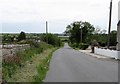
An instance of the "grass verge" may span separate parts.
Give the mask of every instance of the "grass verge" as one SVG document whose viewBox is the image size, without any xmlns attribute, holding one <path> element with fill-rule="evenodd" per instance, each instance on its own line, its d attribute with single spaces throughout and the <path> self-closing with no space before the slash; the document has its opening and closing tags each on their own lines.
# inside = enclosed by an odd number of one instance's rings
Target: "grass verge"
<svg viewBox="0 0 120 84">
<path fill-rule="evenodd" d="M 46 76 L 46 72 L 48 71 L 49 64 L 52 54 L 57 48 L 50 48 L 52 49 L 48 49 L 43 52 L 43 53 L 35 55 L 36 56 L 32 57 L 32 59 L 26 62 L 24 67 L 18 70 L 17 71 L 11 78 L 9 78 L 8 82 L 28 82 L 35 83 L 39 82 L 40 83 L 41 82 L 42 84 L 42 81 L 45 77 Z"/>
<path fill-rule="evenodd" d="M 58 48 L 55 48 L 51 50 L 51 52 L 44 57 L 36 68 L 37 68 L 37 75 L 34 76 L 34 82 L 44 82 L 44 79 L 46 75 L 46 71 L 47 72 L 49 68 L 49 64 L 52 56 L 52 53 Z"/>
<path fill-rule="evenodd" d="M 33 80 L 36 74 L 38 74 L 38 66 L 41 64 L 39 63 L 44 64 L 45 64 L 45 61 L 49 58 L 47 58 L 49 55 L 55 48 L 50 45 L 49 45 L 45 43 L 39 43 L 41 44 L 37 44 L 36 47 L 33 47 L 29 49 L 24 51 L 25 52 L 20 52 L 16 54 L 16 56 L 11 57 L 13 58 L 9 57 L 7 59 L 3 60 L 3 64 L 2 69 L 3 73 L 2 76 L 4 80 L 4 81 L 11 82 L 33 82 Z M 43 66 L 45 65 L 40 65 Z"/>
</svg>

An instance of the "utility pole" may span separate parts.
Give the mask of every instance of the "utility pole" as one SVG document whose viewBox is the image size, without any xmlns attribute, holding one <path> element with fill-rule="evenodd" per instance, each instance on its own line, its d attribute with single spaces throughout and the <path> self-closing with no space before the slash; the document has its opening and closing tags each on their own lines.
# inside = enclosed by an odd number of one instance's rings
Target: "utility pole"
<svg viewBox="0 0 120 84">
<path fill-rule="evenodd" d="M 48 44 L 48 22 L 46 20 L 46 41 Z"/>
<path fill-rule="evenodd" d="M 81 29 L 81 44 L 82 42 L 82 27 Z"/>
<path fill-rule="evenodd" d="M 108 42 L 107 47 L 109 50 L 110 44 L 110 36 L 111 28 L 111 24 L 112 12 L 112 0 L 110 2 L 110 9 L 109 18 L 109 22 L 108 35 Z"/>
</svg>

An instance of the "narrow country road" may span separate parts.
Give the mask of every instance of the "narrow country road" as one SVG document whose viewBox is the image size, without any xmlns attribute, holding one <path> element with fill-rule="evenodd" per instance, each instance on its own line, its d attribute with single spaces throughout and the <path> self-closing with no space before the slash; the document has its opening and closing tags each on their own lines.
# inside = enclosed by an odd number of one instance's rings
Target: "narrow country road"
<svg viewBox="0 0 120 84">
<path fill-rule="evenodd" d="M 104 59 L 105 60 L 95 58 L 82 53 L 76 50 L 74 50 L 68 46 L 67 42 L 64 47 L 58 50 L 54 53 L 50 63 L 50 67 L 48 72 L 47 73 L 45 80 L 45 82 L 117 82 L 118 80 L 118 65 L 117 61 Z"/>
</svg>

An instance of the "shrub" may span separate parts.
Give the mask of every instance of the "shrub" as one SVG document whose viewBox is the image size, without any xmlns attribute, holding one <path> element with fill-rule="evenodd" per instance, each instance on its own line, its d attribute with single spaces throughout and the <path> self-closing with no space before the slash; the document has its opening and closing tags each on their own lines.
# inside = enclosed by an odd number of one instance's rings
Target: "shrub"
<svg viewBox="0 0 120 84">
<path fill-rule="evenodd" d="M 55 35 L 51 34 L 47 34 L 46 36 L 46 34 L 42 34 L 41 36 L 41 40 L 45 42 L 49 41 L 48 42 L 48 44 L 50 44 L 54 46 L 58 46 L 57 47 L 61 46 L 62 42 L 61 42 L 60 38 Z"/>
<path fill-rule="evenodd" d="M 77 48 L 78 47 L 76 43 L 74 43 L 69 45 L 73 48 Z"/>
<path fill-rule="evenodd" d="M 25 40 L 26 39 L 26 35 L 25 32 L 21 32 L 18 37 L 18 41 Z"/>
<path fill-rule="evenodd" d="M 80 45 L 79 43 L 79 48 L 83 50 L 87 49 L 89 45 L 90 44 L 81 43 Z"/>
</svg>

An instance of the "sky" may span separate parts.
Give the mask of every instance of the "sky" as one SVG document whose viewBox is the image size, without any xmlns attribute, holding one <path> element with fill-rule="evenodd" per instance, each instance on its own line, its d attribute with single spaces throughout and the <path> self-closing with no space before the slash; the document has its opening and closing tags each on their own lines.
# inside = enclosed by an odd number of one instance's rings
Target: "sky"
<svg viewBox="0 0 120 84">
<path fill-rule="evenodd" d="M 21 31 L 23 31 L 29 33 L 44 33 L 45 31 L 45 21 L 48 21 L 48 27 L 49 33 L 63 33 L 65 30 L 67 25 L 70 24 L 75 21 L 85 21 L 89 22 L 96 27 L 100 27 L 102 31 L 102 29 L 108 30 L 109 12 L 110 0 L 0 0 L 0 17 L 1 15 L 0 22 L 0 28 L 1 28 L 0 32 L 9 33 L 18 33 Z M 120 0 L 113 0 L 112 22 L 112 30 L 116 30 L 117 29 L 118 17 L 118 1 L 120 1 Z"/>
<path fill-rule="evenodd" d="M 119 2 L 118 11 L 119 9 L 118 14 L 118 21 L 120 21 L 120 0 Z"/>
</svg>

